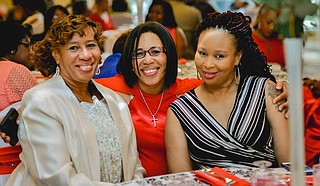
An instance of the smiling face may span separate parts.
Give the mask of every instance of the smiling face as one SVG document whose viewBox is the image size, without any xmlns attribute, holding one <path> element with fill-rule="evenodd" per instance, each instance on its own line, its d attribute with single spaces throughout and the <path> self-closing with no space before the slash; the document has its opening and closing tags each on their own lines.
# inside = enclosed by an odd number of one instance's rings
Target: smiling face
<svg viewBox="0 0 320 186">
<path fill-rule="evenodd" d="M 163 44 L 160 39 L 156 34 L 150 32 L 146 32 L 141 35 L 138 45 L 137 51 L 143 51 L 141 50 L 148 51 L 145 56 L 137 60 L 137 63 L 135 57 L 132 58 L 132 63 L 135 73 L 138 77 L 138 83 L 143 92 L 148 93 L 158 93 L 162 91 L 164 86 L 164 80 L 166 71 L 167 59 L 165 51 L 160 50 L 156 51 L 157 54 L 152 56 L 148 53 L 155 54 L 155 52 L 150 48 L 156 48 L 163 49 Z"/>
<path fill-rule="evenodd" d="M 85 35 L 81 36 L 76 32 L 71 39 L 59 50 L 61 51 L 54 50 L 52 54 L 55 60 L 60 68 L 60 74 L 62 77 L 69 85 L 86 84 L 90 81 L 93 76 L 100 61 L 101 52 L 96 40 L 94 38 L 94 33 L 90 27 L 86 27 L 84 30 Z"/>
<path fill-rule="evenodd" d="M 153 5 L 150 10 L 149 14 L 147 15 L 150 21 L 155 21 L 160 23 L 163 24 L 164 12 L 163 7 L 160 5 Z"/>
<path fill-rule="evenodd" d="M 236 52 L 236 45 L 235 41 L 234 36 L 230 34 L 224 30 L 218 29 L 209 29 L 202 32 L 199 37 L 198 45 L 195 57 L 195 62 L 197 70 L 204 81 L 205 84 L 212 87 L 224 87 L 229 85 L 235 81 L 234 76 L 234 67 L 240 62 L 241 54 Z"/>
</svg>

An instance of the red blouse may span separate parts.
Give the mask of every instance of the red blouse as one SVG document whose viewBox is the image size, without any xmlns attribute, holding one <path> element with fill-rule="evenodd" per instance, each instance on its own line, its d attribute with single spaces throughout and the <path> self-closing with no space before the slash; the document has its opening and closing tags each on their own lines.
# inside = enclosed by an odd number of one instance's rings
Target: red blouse
<svg viewBox="0 0 320 186">
<path fill-rule="evenodd" d="M 253 33 L 252 35 L 254 40 L 258 45 L 258 47 L 264 54 L 267 58 L 267 61 L 271 63 L 276 63 L 282 66 L 283 67 L 285 67 L 285 62 L 283 45 L 282 40 L 276 38 L 272 39 L 262 39 L 257 36 Z"/>
<path fill-rule="evenodd" d="M 137 143 L 139 155 L 142 165 L 146 170 L 146 177 L 168 174 L 164 138 L 164 131 L 167 111 L 170 104 L 176 99 L 178 95 L 182 94 L 200 85 L 203 81 L 195 79 L 177 79 L 176 81 L 164 94 L 162 103 L 158 113 L 156 114 L 155 118 L 158 119 L 155 128 L 152 121 L 151 122 L 152 117 L 147 108 L 141 96 L 137 85 L 130 89 L 125 83 L 122 75 L 116 75 L 115 77 L 109 78 L 104 78 L 96 80 L 99 83 L 116 91 L 131 95 L 134 95 L 129 104 L 129 107 L 131 114 L 136 133 Z M 153 115 L 156 111 L 160 102 L 161 94 L 153 95 L 143 94 L 146 101 Z"/>
</svg>

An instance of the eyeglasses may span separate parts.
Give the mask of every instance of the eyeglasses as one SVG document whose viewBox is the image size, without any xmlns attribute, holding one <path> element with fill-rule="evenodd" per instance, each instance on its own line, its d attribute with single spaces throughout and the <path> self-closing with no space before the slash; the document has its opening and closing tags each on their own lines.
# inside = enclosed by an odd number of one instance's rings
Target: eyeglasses
<svg viewBox="0 0 320 186">
<path fill-rule="evenodd" d="M 20 41 L 19 44 L 21 44 L 28 48 L 29 46 L 30 48 L 31 44 L 30 42 Z"/>
<path fill-rule="evenodd" d="M 148 50 L 139 49 L 133 52 L 132 57 L 134 57 L 138 59 L 141 59 L 145 57 L 147 52 L 148 52 L 150 56 L 157 56 L 161 54 L 161 53 L 165 53 L 166 52 L 164 47 L 152 47 Z"/>
</svg>

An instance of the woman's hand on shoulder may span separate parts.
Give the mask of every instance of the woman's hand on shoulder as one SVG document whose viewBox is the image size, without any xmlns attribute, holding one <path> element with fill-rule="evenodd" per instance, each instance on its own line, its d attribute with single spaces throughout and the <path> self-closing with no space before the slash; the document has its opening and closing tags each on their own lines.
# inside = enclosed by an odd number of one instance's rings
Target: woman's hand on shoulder
<svg viewBox="0 0 320 186">
<path fill-rule="evenodd" d="M 277 81 L 276 86 L 275 85 L 276 90 L 270 89 L 270 94 L 274 94 L 272 95 L 274 96 L 272 101 L 277 107 L 280 112 L 284 111 L 285 112 L 285 116 L 288 120 L 289 115 L 289 111 L 288 113 L 289 108 L 288 95 L 288 83 L 284 81 Z"/>
</svg>

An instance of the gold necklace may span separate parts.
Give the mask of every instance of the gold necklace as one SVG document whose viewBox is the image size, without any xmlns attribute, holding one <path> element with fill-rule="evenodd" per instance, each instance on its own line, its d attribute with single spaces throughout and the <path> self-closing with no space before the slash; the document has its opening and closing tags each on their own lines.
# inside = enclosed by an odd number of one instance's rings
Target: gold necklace
<svg viewBox="0 0 320 186">
<path fill-rule="evenodd" d="M 162 93 L 160 101 L 157 109 L 155 113 L 153 114 L 150 109 L 146 101 L 140 88 L 139 86 L 139 91 L 142 98 L 149 112 L 152 117 L 150 120 L 150 122 L 153 122 L 154 129 L 155 128 L 157 127 L 157 123 L 155 123 L 159 120 L 156 117 L 157 114 L 161 106 L 163 100 L 164 94 L 164 90 Z"/>
</svg>

